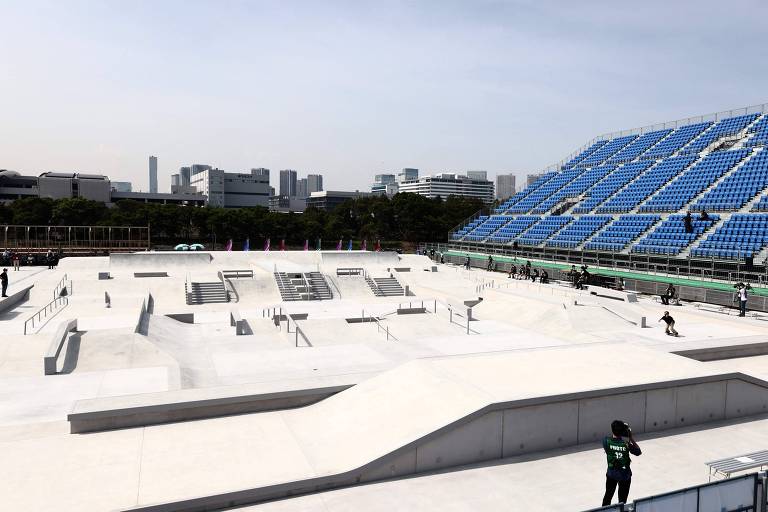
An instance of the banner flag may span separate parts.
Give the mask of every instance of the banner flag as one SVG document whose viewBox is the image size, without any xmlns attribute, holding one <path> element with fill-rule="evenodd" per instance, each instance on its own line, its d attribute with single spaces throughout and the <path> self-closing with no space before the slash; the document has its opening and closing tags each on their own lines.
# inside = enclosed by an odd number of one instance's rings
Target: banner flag
<svg viewBox="0 0 768 512">
<path fill-rule="evenodd" d="M 264 244 L 264 252 L 269 252 L 270 250 L 270 240 L 271 239 L 267 238 Z"/>
<path fill-rule="evenodd" d="M 232 239 L 229 239 L 225 247 L 226 252 L 227 251 L 231 251 L 232 249 L 233 242 Z"/>
<path fill-rule="evenodd" d="M 244 252 L 248 252 L 250 248 L 250 245 L 249 238 L 247 238 L 244 244 L 243 249 Z"/>
<path fill-rule="evenodd" d="M 340 239 L 337 244 L 336 249 L 338 251 L 342 250 L 342 247 L 343 241 L 344 240 Z"/>
<path fill-rule="evenodd" d="M 352 251 L 352 248 L 353 242 L 351 238 L 348 243 L 347 251 Z"/>
<path fill-rule="evenodd" d="M 285 251 L 285 240 L 283 239 L 281 239 L 280 246 L 280 251 Z"/>
<path fill-rule="evenodd" d="M 364 239 L 362 243 L 362 249 L 363 251 L 367 251 L 367 239 Z"/>
<path fill-rule="evenodd" d="M 376 253 L 377 252 L 381 252 L 381 247 L 380 240 L 377 240 L 375 248 Z"/>
<path fill-rule="evenodd" d="M 309 244 L 308 239 L 305 240 L 304 249 L 302 250 L 307 251 L 309 250 Z"/>
</svg>

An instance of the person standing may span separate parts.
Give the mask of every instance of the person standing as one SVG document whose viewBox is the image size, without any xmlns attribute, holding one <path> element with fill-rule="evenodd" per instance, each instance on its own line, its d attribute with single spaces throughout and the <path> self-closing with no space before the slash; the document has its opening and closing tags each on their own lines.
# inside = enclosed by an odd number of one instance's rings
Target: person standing
<svg viewBox="0 0 768 512">
<path fill-rule="evenodd" d="M 669 300 L 675 298 L 675 295 L 676 291 L 672 283 L 669 283 L 669 284 L 665 292 L 661 297 L 661 300 L 664 305 L 669 305 Z"/>
<path fill-rule="evenodd" d="M 7 293 L 6 295 L 8 285 L 8 281 L 7 268 L 4 268 L 0 274 L 0 285 L 2 289 L 2 297 L 7 297 Z"/>
<path fill-rule="evenodd" d="M 468 255 L 466 259 L 465 266 L 466 270 L 470 270 L 470 258 Z"/>
<path fill-rule="evenodd" d="M 14 252 L 12 259 L 14 271 L 16 271 L 20 270 L 20 258 L 18 254 Z"/>
<path fill-rule="evenodd" d="M 666 327 L 665 332 L 667 335 L 678 336 L 678 332 L 675 329 L 675 321 L 673 317 L 669 313 L 669 311 L 665 311 L 663 317 L 658 321 L 663 321 L 666 323 Z"/>
<path fill-rule="evenodd" d="M 492 256 L 489 255 L 488 258 L 487 262 L 487 266 L 486 270 L 489 271 L 493 271 L 494 263 Z"/>
<path fill-rule="evenodd" d="M 747 308 L 748 296 L 747 289 L 744 283 L 739 283 L 739 287 L 737 292 L 739 301 L 739 307 L 740 311 L 739 316 L 741 317 L 745 317 L 746 309 Z"/>
<path fill-rule="evenodd" d="M 606 436 L 603 441 L 603 447 L 607 457 L 607 466 L 605 492 L 601 506 L 609 506 L 618 485 L 618 503 L 627 503 L 631 482 L 632 472 L 630 468 L 631 461 L 630 454 L 640 456 L 642 452 L 635 440 L 628 424 L 619 420 L 614 420 L 611 424 L 612 436 Z"/>
</svg>

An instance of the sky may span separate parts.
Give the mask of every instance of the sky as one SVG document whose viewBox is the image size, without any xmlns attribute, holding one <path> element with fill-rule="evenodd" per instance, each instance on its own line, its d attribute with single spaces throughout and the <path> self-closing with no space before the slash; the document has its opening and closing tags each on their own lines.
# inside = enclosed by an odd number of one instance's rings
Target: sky
<svg viewBox="0 0 768 512">
<path fill-rule="evenodd" d="M 134 190 L 148 190 L 148 155 L 158 156 L 160 191 L 169 191 L 171 174 L 192 163 L 209 164 L 236 173 L 259 167 L 270 167 L 274 187 L 279 169 L 297 169 L 300 175 L 322 172 L 326 190 L 368 189 L 374 174 L 416 166 L 423 174 L 487 170 L 490 176 L 511 171 L 522 177 L 561 160 L 599 134 L 768 102 L 768 45 L 765 41 L 768 2 L 692 0 L 627 2 L 574 0 L 273 1 L 120 0 L 74 1 L 0 0 L 0 168 L 35 174 L 51 170 L 99 173 L 134 183 Z"/>
</svg>

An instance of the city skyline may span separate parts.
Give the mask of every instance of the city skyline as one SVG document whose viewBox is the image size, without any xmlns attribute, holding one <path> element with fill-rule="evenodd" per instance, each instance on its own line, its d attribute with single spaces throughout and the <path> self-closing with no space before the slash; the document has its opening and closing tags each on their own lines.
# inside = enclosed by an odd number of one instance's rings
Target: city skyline
<svg viewBox="0 0 768 512">
<path fill-rule="evenodd" d="M 768 14 L 765 3 L 744 1 L 742 10 L 715 2 L 679 3 L 646 2 L 623 10 L 621 5 L 521 2 L 432 2 L 381 4 L 374 2 L 227 2 L 135 2 L 127 3 L 47 2 L 6 3 L 0 7 L 9 43 L 4 59 L 6 80 L 0 81 L 0 106 L 5 118 L 0 130 L 0 166 L 27 174 L 70 169 L 132 182 L 135 189 L 148 190 L 147 155 L 158 155 L 158 190 L 169 190 L 170 176 L 188 161 L 217 162 L 218 167 L 239 173 L 258 165 L 273 169 L 322 169 L 328 183 L 343 183 L 345 188 L 366 190 L 373 175 L 413 165 L 427 174 L 485 168 L 490 179 L 513 168 L 518 181 L 563 158 L 600 133 L 764 102 L 768 71 L 757 65 L 766 57 L 760 13 Z M 709 36 L 729 29 L 736 53 Z M 667 78 L 650 84 L 643 80 L 650 69 Z M 189 79 L 191 69 L 201 77 Z"/>
</svg>

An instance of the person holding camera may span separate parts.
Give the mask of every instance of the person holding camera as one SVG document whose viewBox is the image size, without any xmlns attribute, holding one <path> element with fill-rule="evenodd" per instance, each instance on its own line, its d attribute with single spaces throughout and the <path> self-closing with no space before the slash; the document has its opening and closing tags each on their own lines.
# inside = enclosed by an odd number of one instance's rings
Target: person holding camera
<svg viewBox="0 0 768 512">
<path fill-rule="evenodd" d="M 630 489 L 632 473 L 630 466 L 631 462 L 630 455 L 641 456 L 641 449 L 636 442 L 629 426 L 626 422 L 619 420 L 614 420 L 611 424 L 612 435 L 604 438 L 603 447 L 607 457 L 607 466 L 605 492 L 602 503 L 602 507 L 610 505 L 617 487 L 618 487 L 618 499 L 620 503 L 626 503 Z"/>
</svg>

